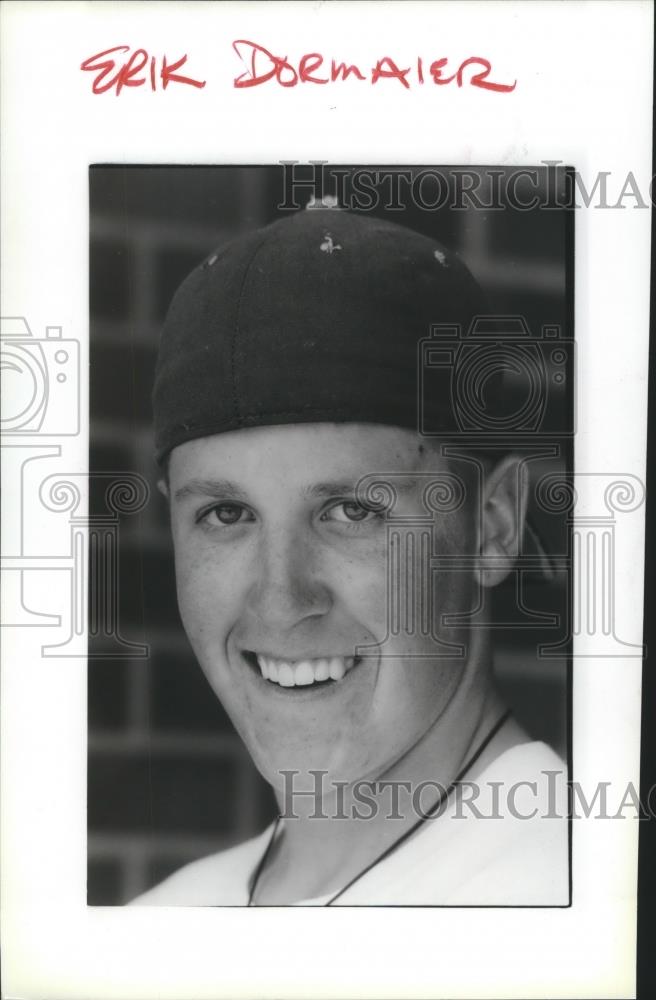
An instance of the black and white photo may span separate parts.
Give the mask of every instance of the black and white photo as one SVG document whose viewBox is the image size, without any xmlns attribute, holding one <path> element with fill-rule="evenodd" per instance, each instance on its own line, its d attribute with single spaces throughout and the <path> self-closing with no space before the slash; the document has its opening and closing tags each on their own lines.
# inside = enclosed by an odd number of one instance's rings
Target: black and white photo
<svg viewBox="0 0 656 1000">
<path fill-rule="evenodd" d="M 138 556 L 143 619 L 123 600 L 126 619 L 138 622 L 149 653 L 119 666 L 100 649 L 88 670 L 93 722 L 89 757 L 90 902 L 135 901 L 141 905 L 477 905 L 568 906 L 570 895 L 567 788 L 568 662 L 572 602 L 568 513 L 547 501 L 571 482 L 573 339 L 571 297 L 573 241 L 564 170 L 496 171 L 435 168 L 390 169 L 284 164 L 265 168 L 92 167 L 92 419 L 92 462 L 105 476 L 118 466 L 151 479 L 151 499 L 121 548 L 122 573 L 133 575 Z M 194 256 L 184 241 L 207 230 L 201 260 L 180 285 L 170 275 Z M 139 706 L 127 720 L 103 718 L 106 691 Z M 551 211 L 524 209 L 529 179 L 544 198 L 562 195 Z M 143 384 L 117 390 L 137 350 L 143 359 Z M 151 432 L 146 360 L 154 355 Z M 480 199 L 497 198 L 502 179 L 506 200 L 483 212 Z M 173 562 L 180 623 L 160 576 L 173 588 Z M 160 568 L 171 531 L 170 565 Z M 462 196 L 475 180 L 478 200 Z M 398 211 L 403 184 L 409 203 Z M 122 274 L 128 294 L 116 294 Z"/>
</svg>

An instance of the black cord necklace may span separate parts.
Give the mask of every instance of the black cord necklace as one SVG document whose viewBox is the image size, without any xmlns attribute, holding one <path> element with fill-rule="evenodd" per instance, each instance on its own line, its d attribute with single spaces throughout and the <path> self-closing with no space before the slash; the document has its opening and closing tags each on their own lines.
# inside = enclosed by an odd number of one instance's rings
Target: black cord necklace
<svg viewBox="0 0 656 1000">
<path fill-rule="evenodd" d="M 433 806 L 418 819 L 412 826 L 370 863 L 350 880 L 327 901 L 323 906 L 330 906 L 350 888 L 370 871 L 398 849 L 428 819 L 435 815 L 446 802 L 457 786 L 510 717 L 511 711 L 506 711 L 495 724 L 473 754 L 467 761 L 449 786 L 441 794 Z M 281 818 L 279 814 L 275 821 L 272 833 L 265 850 L 252 877 L 249 896 L 247 906 L 252 906 L 254 895 L 260 878 L 268 859 L 279 828 Z"/>
</svg>

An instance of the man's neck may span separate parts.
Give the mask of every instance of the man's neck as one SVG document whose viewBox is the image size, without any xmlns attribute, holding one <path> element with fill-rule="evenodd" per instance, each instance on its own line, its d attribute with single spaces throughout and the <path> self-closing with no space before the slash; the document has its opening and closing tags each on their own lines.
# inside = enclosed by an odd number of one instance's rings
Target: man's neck
<svg viewBox="0 0 656 1000">
<path fill-rule="evenodd" d="M 505 705 L 493 687 L 488 652 L 481 650 L 476 662 L 469 662 L 455 691 L 445 708 L 421 739 L 375 778 L 342 786 L 315 804 L 308 795 L 298 796 L 298 808 L 284 818 L 257 882 L 254 901 L 259 904 L 276 905 L 336 893 L 414 828 L 423 814 L 429 810 L 463 771 L 504 714 Z M 471 781 L 504 750 L 527 737 L 514 723 L 504 727 L 489 743 L 465 775 Z"/>
</svg>

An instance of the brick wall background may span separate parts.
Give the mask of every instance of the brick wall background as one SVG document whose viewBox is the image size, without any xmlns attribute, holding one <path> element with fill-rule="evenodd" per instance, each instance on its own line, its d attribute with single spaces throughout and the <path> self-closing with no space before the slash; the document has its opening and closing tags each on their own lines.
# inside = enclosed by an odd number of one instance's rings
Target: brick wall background
<svg viewBox="0 0 656 1000">
<path fill-rule="evenodd" d="M 280 167 L 95 167 L 90 169 L 91 472 L 138 472 L 149 481 L 152 496 L 142 512 L 121 518 L 118 605 L 121 632 L 127 640 L 149 644 L 149 658 L 102 659 L 91 644 L 88 681 L 88 903 L 107 905 L 124 903 L 189 860 L 237 842 L 261 830 L 275 812 L 273 799 L 196 664 L 179 622 L 165 502 L 157 491 L 150 424 L 150 393 L 160 324 L 179 281 L 211 250 L 239 232 L 274 220 L 285 191 Z M 564 211 L 412 210 L 388 213 L 395 220 L 431 234 L 460 253 L 488 293 L 495 311 L 524 315 L 536 336 L 544 324 L 559 324 L 570 337 L 566 284 L 569 222 Z M 568 712 L 566 661 L 538 659 L 536 643 L 555 640 L 552 631 L 497 632 L 495 661 L 499 680 L 516 712 L 535 737 L 545 739 L 565 754 Z M 531 581 L 523 597 L 531 608 L 564 613 L 566 597 L 565 581 L 558 576 L 550 583 Z M 564 521 L 532 512 L 545 540 L 564 552 Z M 511 615 L 517 599 L 511 582 L 494 593 L 499 614 Z M 92 488 L 91 511 L 101 510 L 102 498 Z M 564 467 L 560 460 L 540 465 L 539 473 Z M 568 387 L 553 388 L 562 395 L 563 415 Z"/>
</svg>

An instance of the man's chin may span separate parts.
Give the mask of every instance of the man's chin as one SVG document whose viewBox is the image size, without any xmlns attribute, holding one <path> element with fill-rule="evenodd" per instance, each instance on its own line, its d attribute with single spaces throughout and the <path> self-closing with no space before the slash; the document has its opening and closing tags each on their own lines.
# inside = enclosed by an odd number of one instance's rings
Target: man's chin
<svg viewBox="0 0 656 1000">
<path fill-rule="evenodd" d="M 356 758 L 357 748 L 350 755 L 347 747 L 341 746 L 327 736 L 323 739 L 316 736 L 310 749 L 306 743 L 293 744 L 288 739 L 273 746 L 253 745 L 249 742 L 247 747 L 257 768 L 279 798 L 289 790 L 290 783 L 293 779 L 294 788 L 307 792 L 306 798 L 310 801 L 310 795 L 334 795 L 338 787 L 344 788 L 359 778 L 364 772 L 363 762 Z"/>
</svg>

